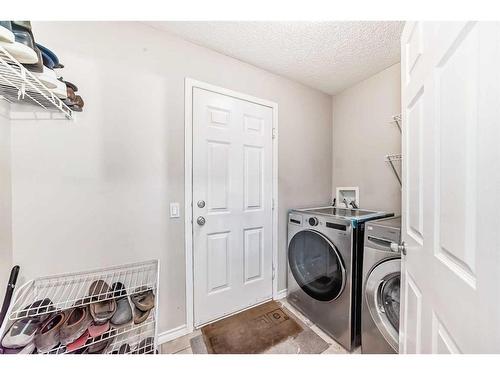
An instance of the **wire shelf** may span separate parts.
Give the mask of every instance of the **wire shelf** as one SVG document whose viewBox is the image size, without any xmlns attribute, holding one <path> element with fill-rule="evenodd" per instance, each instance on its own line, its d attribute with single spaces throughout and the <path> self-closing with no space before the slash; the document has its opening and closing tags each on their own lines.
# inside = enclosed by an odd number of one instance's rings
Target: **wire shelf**
<svg viewBox="0 0 500 375">
<path fill-rule="evenodd" d="M 99 337 L 88 339 L 84 345 L 78 348 L 78 351 L 89 347 L 101 341 L 108 340 L 106 353 L 117 349 L 124 343 L 128 343 L 132 354 L 137 352 L 143 354 L 156 351 L 157 343 L 157 329 L 156 320 L 158 308 L 158 288 L 159 266 L 158 260 L 150 261 L 105 268 L 91 271 L 72 273 L 38 278 L 28 282 L 16 290 L 5 320 L 0 330 L 1 338 L 15 320 L 32 317 L 39 317 L 44 320 L 50 313 L 89 305 L 93 303 L 119 298 L 127 298 L 130 305 L 133 308 L 130 298 L 134 293 L 152 291 L 155 297 L 154 307 L 149 311 L 149 315 L 144 322 L 137 324 L 132 322 L 116 327 L 112 325 L 109 331 Z M 68 351 L 64 345 L 60 345 L 47 352 L 52 354 L 73 353 L 74 351 Z M 113 283 L 121 282 L 125 288 L 116 291 L 111 290 Z M 102 280 L 109 288 L 95 288 L 96 282 Z M 148 339 L 154 343 L 140 346 L 142 341 Z M 41 304 L 43 300 L 48 301 Z"/>
<path fill-rule="evenodd" d="M 0 45 L 0 95 L 10 103 L 21 103 L 43 108 L 46 111 L 59 113 L 63 114 L 66 119 L 73 119 L 73 111 L 66 105 L 8 52 Z"/>
<path fill-rule="evenodd" d="M 392 116 L 392 121 L 389 123 L 395 123 L 397 126 L 401 134 L 402 130 L 401 124 L 402 120 L 401 114 L 396 115 Z"/>
<path fill-rule="evenodd" d="M 402 185 L 402 181 L 400 176 L 394 164 L 396 162 L 401 162 L 402 160 L 402 155 L 400 154 L 390 154 L 385 156 L 386 162 L 389 163 L 390 166 L 400 185 L 401 187 Z"/>
</svg>

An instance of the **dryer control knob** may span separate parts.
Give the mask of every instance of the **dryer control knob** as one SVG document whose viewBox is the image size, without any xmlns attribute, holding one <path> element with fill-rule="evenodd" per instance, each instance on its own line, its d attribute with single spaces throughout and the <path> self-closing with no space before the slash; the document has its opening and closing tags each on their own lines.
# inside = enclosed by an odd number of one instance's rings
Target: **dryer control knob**
<svg viewBox="0 0 500 375">
<path fill-rule="evenodd" d="M 311 217 L 310 219 L 309 217 L 308 223 L 309 221 L 309 225 L 313 226 L 317 226 L 319 222 L 317 218 L 315 217 Z"/>
</svg>

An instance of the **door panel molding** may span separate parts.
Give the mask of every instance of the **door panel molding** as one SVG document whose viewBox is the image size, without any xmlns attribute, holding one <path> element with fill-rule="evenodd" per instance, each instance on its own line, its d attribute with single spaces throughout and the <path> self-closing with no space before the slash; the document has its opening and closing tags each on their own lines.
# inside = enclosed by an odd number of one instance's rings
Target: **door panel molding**
<svg viewBox="0 0 500 375">
<path fill-rule="evenodd" d="M 500 150 L 497 143 L 500 138 L 500 108 L 497 101 L 500 96 L 500 22 L 461 22 L 409 22 L 405 24 L 401 39 L 402 148 L 403 160 L 402 239 L 405 243 L 406 252 L 402 257 L 400 349 L 402 353 L 497 353 L 500 349 L 500 306 L 496 298 L 500 281 L 500 259 L 498 230 L 495 225 L 500 211 L 500 198 L 498 191 L 500 184 Z M 422 45 L 415 35 L 417 30 L 421 33 Z"/>
<path fill-rule="evenodd" d="M 249 250 L 254 251 L 260 246 L 264 236 L 272 235 L 272 299 L 279 299 L 277 270 L 278 250 L 278 104 L 273 102 L 189 78 L 185 78 L 185 173 L 184 177 L 185 187 L 185 251 L 186 273 L 186 326 L 188 332 L 192 332 L 194 328 L 194 291 L 193 236 L 193 216 L 192 212 L 193 194 L 193 90 L 197 88 L 268 107 L 272 109 L 273 136 L 272 143 L 272 233 L 267 233 L 255 231 L 246 232 L 248 239 Z M 207 113 L 208 122 L 213 129 L 219 132 L 227 131 L 227 125 L 230 121 L 231 113 L 224 108 L 212 105 Z M 244 114 L 244 128 L 247 135 L 259 135 L 263 131 L 262 120 L 257 116 L 252 116 Z M 259 197 L 256 188 L 263 189 L 263 187 L 248 186 L 249 191 L 244 192 L 250 194 L 248 211 L 259 209 L 255 204 Z M 247 283 L 251 283 L 259 279 L 258 275 L 258 265 L 252 264 L 245 264 L 245 270 L 249 272 Z M 224 209 L 220 210 L 214 209 L 211 214 L 216 215 L 225 213 Z M 248 144 L 249 149 L 255 150 L 252 145 Z M 262 163 L 264 155 L 259 155 Z M 257 242 L 251 235 L 258 238 Z M 252 175 L 256 171 L 249 171 Z M 252 163 L 254 170 L 256 166 Z M 261 174 L 263 166 L 261 165 Z"/>
</svg>

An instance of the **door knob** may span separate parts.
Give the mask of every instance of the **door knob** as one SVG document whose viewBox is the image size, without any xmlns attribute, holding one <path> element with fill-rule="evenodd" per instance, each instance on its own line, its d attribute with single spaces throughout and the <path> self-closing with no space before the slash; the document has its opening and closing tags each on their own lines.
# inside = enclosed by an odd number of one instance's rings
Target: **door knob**
<svg viewBox="0 0 500 375">
<path fill-rule="evenodd" d="M 197 202 L 197 206 L 200 208 L 204 208 L 205 206 L 205 202 L 204 200 L 200 200 Z"/>
<path fill-rule="evenodd" d="M 406 255 L 407 249 L 406 245 L 403 241 L 401 244 L 393 243 L 390 244 L 390 247 L 391 251 L 398 253 L 403 253 L 401 254 Z"/>
<path fill-rule="evenodd" d="M 197 224 L 201 226 L 203 226 L 206 222 L 205 218 L 201 216 L 200 215 L 197 219 Z"/>
</svg>

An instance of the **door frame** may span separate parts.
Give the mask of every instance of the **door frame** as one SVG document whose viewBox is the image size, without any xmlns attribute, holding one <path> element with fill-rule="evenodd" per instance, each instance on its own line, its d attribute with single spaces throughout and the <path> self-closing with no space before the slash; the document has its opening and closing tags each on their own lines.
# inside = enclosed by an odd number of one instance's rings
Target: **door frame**
<svg viewBox="0 0 500 375">
<path fill-rule="evenodd" d="M 273 127 L 272 132 L 273 136 L 272 149 L 272 198 L 273 202 L 272 213 L 272 298 L 276 299 L 278 295 L 277 263 L 278 259 L 278 104 L 274 102 L 252 96 L 190 78 L 186 76 L 185 81 L 185 159 L 184 164 L 185 176 L 184 180 L 185 186 L 185 252 L 186 274 L 186 327 L 188 332 L 194 331 L 194 280 L 193 247 L 193 214 L 192 210 L 193 194 L 192 190 L 193 186 L 193 178 L 192 174 L 193 166 L 193 117 L 192 113 L 193 101 L 193 89 L 198 88 L 265 106 L 271 108 L 273 112 Z"/>
</svg>

